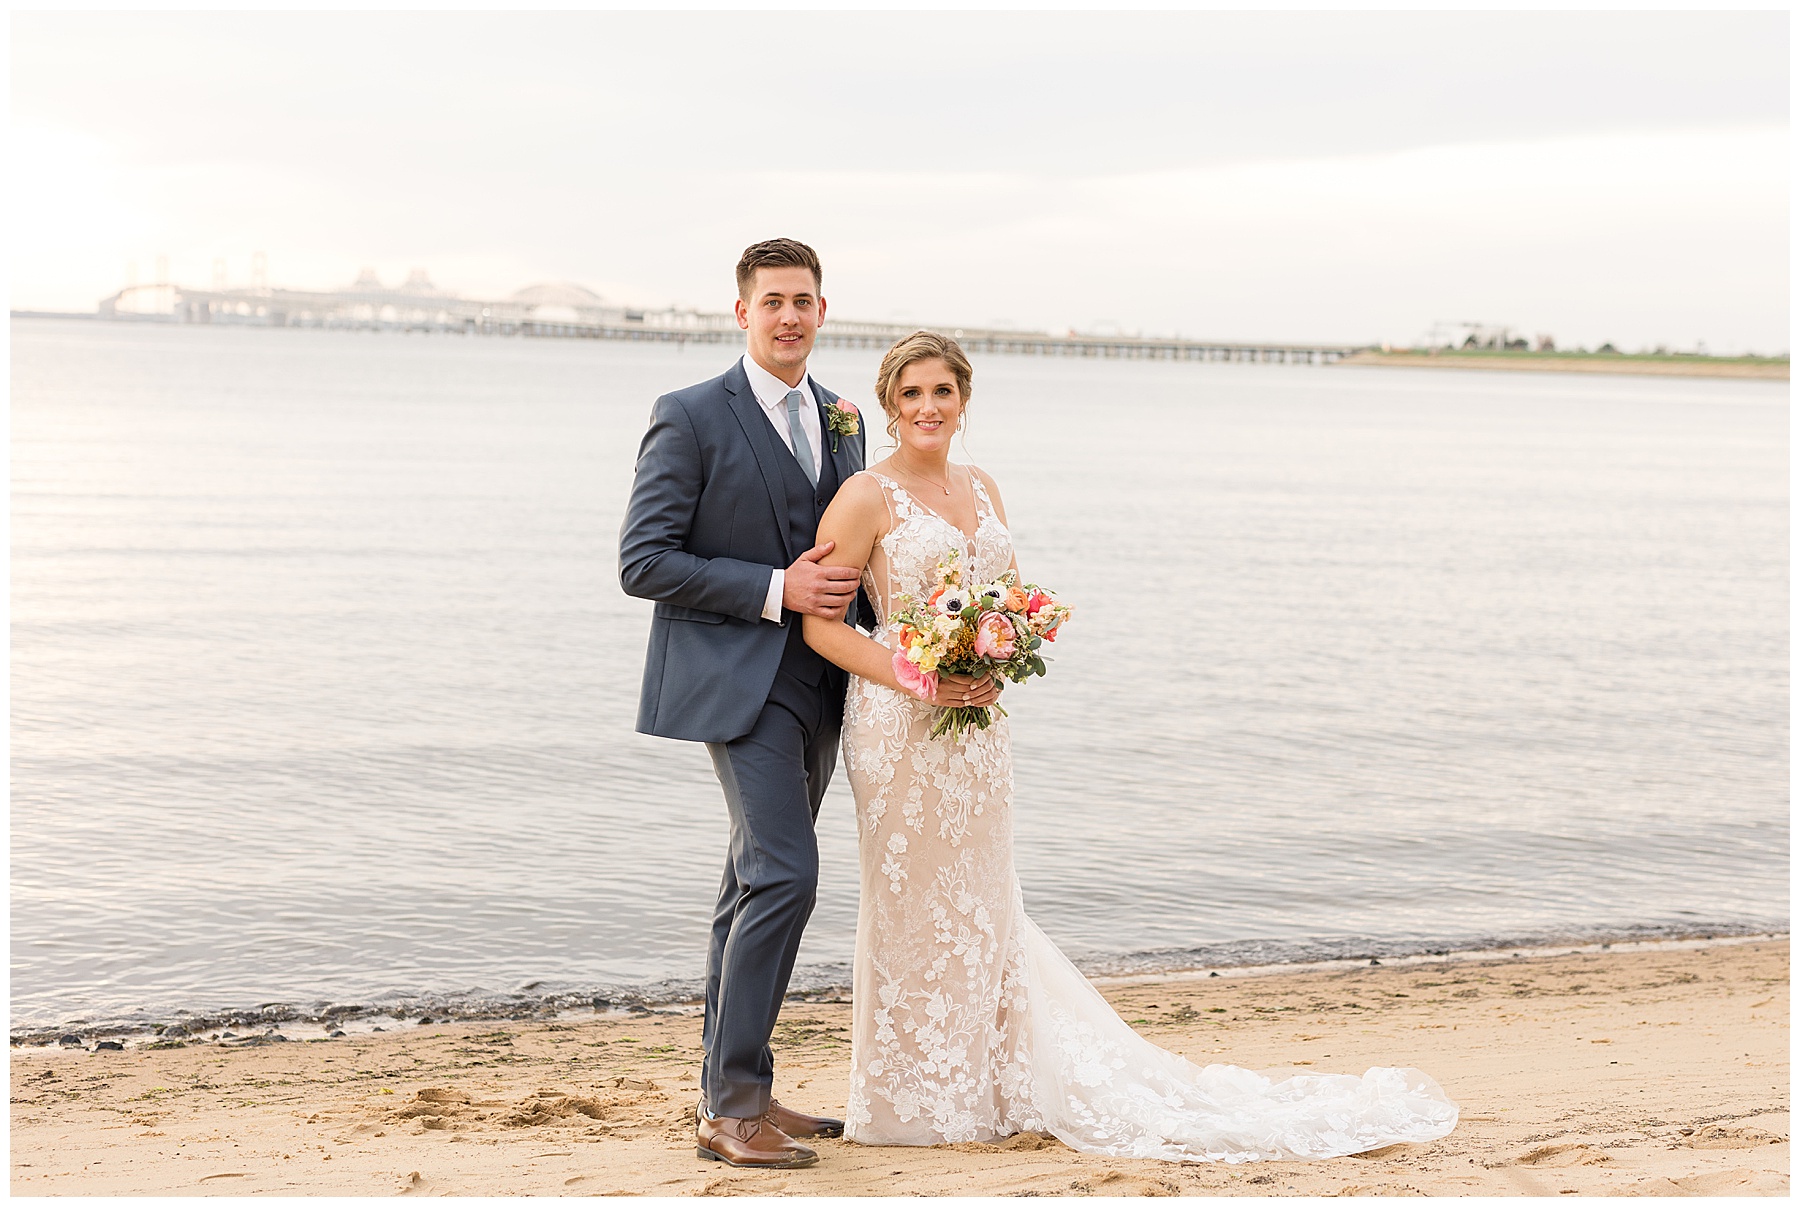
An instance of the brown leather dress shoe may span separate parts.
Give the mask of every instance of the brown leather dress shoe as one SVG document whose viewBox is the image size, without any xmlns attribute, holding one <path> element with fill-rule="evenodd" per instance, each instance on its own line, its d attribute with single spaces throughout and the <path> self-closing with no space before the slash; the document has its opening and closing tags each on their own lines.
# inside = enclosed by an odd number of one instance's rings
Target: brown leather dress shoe
<svg viewBox="0 0 1800 1207">
<path fill-rule="evenodd" d="M 771 1097 L 768 1109 L 764 1117 L 786 1135 L 797 1138 L 828 1137 L 843 1136 L 844 1124 L 842 1120 L 826 1117 L 808 1115 L 784 1106 Z"/>
<path fill-rule="evenodd" d="M 817 1162 L 817 1153 L 798 1143 L 768 1121 L 768 1117 L 753 1119 L 702 1116 L 697 1127 L 697 1157 L 723 1162 L 736 1167 L 783 1169 L 807 1167 Z"/>
</svg>

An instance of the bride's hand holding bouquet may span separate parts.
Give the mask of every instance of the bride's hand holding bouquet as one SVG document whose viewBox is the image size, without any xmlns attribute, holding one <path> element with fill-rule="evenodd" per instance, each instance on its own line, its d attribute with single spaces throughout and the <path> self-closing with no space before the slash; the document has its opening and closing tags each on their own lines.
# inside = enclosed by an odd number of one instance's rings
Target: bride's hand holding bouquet
<svg viewBox="0 0 1800 1207">
<path fill-rule="evenodd" d="M 895 677 L 903 689 L 942 708 L 929 733 L 933 738 L 947 733 L 958 740 L 970 726 L 985 730 L 992 722 L 988 706 L 944 706 L 939 702 L 940 675 L 1002 679 L 1018 682 L 1048 672 L 1039 650 L 1045 641 L 1054 641 L 1059 628 L 1074 610 L 1037 584 L 1018 584 L 1016 572 L 1009 570 L 991 583 L 965 583 L 961 559 L 953 552 L 938 563 L 936 589 L 925 601 L 903 595 L 892 618 L 900 638 L 892 660 Z M 991 706 L 1006 715 L 997 702 Z"/>
</svg>

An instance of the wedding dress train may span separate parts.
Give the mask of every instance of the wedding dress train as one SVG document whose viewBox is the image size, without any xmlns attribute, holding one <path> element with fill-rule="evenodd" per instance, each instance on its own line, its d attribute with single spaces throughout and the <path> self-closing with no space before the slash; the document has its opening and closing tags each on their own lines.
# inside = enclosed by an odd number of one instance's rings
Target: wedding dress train
<svg viewBox="0 0 1800 1207">
<path fill-rule="evenodd" d="M 858 1143 L 914 1145 L 989 1140 L 1023 1131 L 1048 1132 L 1077 1150 L 1113 1156 L 1227 1162 L 1348 1155 L 1397 1142 L 1434 1140 L 1452 1131 L 1459 1111 L 1432 1079 L 1416 1069 L 1372 1068 L 1362 1076 L 1302 1074 L 1279 1080 L 1229 1065 L 1198 1066 L 1138 1036 L 1026 915 L 1012 859 L 1010 735 L 1005 717 L 956 741 L 926 736 L 934 710 L 918 700 L 853 676 L 846 704 L 843 760 L 855 795 L 861 866 L 861 897 L 854 976 L 853 1066 L 845 1133 Z M 888 477 L 866 470 L 883 487 L 893 523 L 873 553 L 863 581 L 883 623 L 877 639 L 892 644 L 886 620 L 901 593 L 924 594 L 940 558 L 957 549 L 976 583 L 997 578 L 1014 562 L 1011 538 L 974 474 L 979 524 L 972 537 L 924 506 Z"/>
</svg>

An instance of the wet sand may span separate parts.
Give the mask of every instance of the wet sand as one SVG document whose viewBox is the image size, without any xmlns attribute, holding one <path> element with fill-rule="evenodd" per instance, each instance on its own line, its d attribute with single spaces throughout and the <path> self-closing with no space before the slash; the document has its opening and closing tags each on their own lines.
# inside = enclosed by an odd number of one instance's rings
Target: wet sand
<svg viewBox="0 0 1800 1207">
<path fill-rule="evenodd" d="M 1327 1161 L 1195 1166 L 1084 1156 L 1040 1136 L 921 1149 L 872 1148 L 821 1140 L 821 1162 L 809 1170 L 757 1173 L 698 1160 L 692 1145 L 700 1018 L 691 1009 L 530 1022 L 433 1024 L 335 1039 L 289 1024 L 286 1043 L 263 1038 L 115 1051 L 15 1048 L 11 1059 L 13 1194 L 1150 1195 L 1522 1194 L 1785 1195 L 1788 1189 L 1788 945 L 1782 939 L 1697 947 L 1416 963 L 1238 976 L 1137 979 L 1103 984 L 1109 1000 L 1149 1038 L 1196 1061 L 1358 1073 L 1372 1064 L 1414 1065 L 1430 1072 L 1463 1107 L 1459 1128 L 1445 1140 Z M 776 1036 L 779 1096 L 801 1109 L 841 1112 L 847 1087 L 849 1004 L 832 1000 L 789 1003 Z"/>
</svg>

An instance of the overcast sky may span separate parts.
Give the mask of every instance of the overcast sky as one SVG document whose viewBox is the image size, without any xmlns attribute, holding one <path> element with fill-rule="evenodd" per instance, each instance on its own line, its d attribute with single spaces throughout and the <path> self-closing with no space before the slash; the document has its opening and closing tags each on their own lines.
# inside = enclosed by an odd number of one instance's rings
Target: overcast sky
<svg viewBox="0 0 1800 1207">
<path fill-rule="evenodd" d="M 516 14 L 15 13 L 12 17 L 13 307 L 87 310 L 122 284 L 131 261 L 144 281 L 164 254 L 177 281 L 204 287 L 217 257 L 245 284 L 253 251 L 265 250 L 277 286 L 344 285 L 366 264 L 394 283 L 416 266 L 458 293 L 500 297 L 534 281 L 574 279 L 618 301 L 728 308 L 732 265 L 746 243 L 780 234 L 812 242 L 826 262 L 825 294 L 840 317 L 1177 332 L 1200 337 L 1413 342 L 1437 320 L 1488 320 L 1572 343 L 1780 350 L 1788 347 L 1787 18 L 1786 14 L 687 13 Z"/>
</svg>

